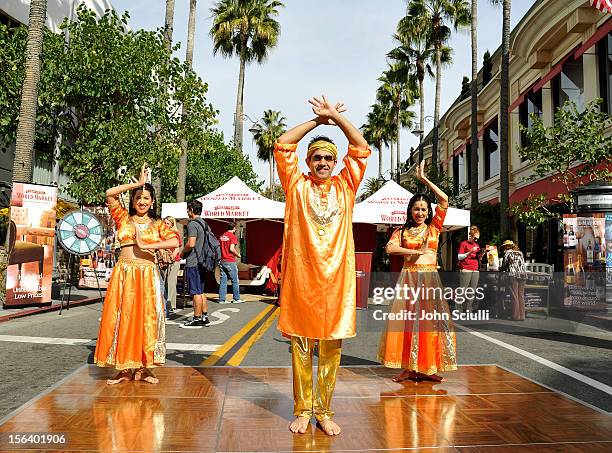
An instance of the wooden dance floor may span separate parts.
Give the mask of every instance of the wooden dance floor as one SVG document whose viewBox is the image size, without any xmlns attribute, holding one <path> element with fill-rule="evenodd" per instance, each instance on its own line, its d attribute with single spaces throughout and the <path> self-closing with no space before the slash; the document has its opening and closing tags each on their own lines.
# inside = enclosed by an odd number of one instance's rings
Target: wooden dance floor
<svg viewBox="0 0 612 453">
<path fill-rule="evenodd" d="M 86 366 L 76 371 L 47 392 L 24 405 L 0 425 L 1 451 L 17 450 L 19 446 L 8 444 L 8 433 L 41 432 L 65 434 L 66 443 L 62 445 L 30 445 L 20 451 L 171 451 L 182 452 L 307 451 L 316 452 L 337 451 L 368 452 L 418 449 L 429 452 L 514 452 L 519 451 L 612 452 L 612 417 L 588 407 L 498 367 L 488 366 L 462 366 L 459 371 L 447 374 L 448 382 L 440 383 L 406 381 L 398 385 L 389 379 L 395 372 L 379 367 L 343 367 L 339 375 L 333 405 L 337 421 L 343 428 L 343 434 L 333 438 L 327 436 L 313 424 L 305 435 L 292 435 L 286 427 L 292 418 L 291 376 L 289 368 L 167 367 L 159 369 L 160 385 L 130 382 L 108 387 L 104 381 L 113 371 Z"/>
</svg>

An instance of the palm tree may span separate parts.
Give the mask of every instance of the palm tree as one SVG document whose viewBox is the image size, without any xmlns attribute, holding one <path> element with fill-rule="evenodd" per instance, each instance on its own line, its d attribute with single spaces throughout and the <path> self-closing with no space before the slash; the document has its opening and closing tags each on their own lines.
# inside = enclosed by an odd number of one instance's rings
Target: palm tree
<svg viewBox="0 0 612 453">
<path fill-rule="evenodd" d="M 500 110 L 499 114 L 500 132 L 499 136 L 500 142 L 500 232 L 503 237 L 507 237 L 509 233 L 509 219 L 508 215 L 509 203 L 509 114 L 508 110 L 509 102 L 509 48 L 511 0 L 488 0 L 493 5 L 502 5 L 503 12 L 502 43 L 501 73 L 500 78 Z"/>
<path fill-rule="evenodd" d="M 38 102 L 38 85 L 40 77 L 41 60 L 40 56 L 42 50 L 44 26 L 46 18 L 46 0 L 30 0 L 28 35 L 26 47 L 25 70 L 25 75 L 23 83 L 18 126 L 17 130 L 15 154 L 12 177 L 13 181 L 30 182 L 32 178 L 33 154 L 36 123 L 36 114 Z"/>
<path fill-rule="evenodd" d="M 432 143 L 432 153 L 433 173 L 438 174 L 438 148 L 441 86 L 442 72 L 442 49 L 449 39 L 451 34 L 450 24 L 456 29 L 468 25 L 470 10 L 467 0 L 411 0 L 408 6 L 408 16 L 414 16 L 413 26 L 420 28 L 426 24 L 428 38 L 434 47 L 436 64 L 436 88 L 435 97 L 434 120 Z"/>
<path fill-rule="evenodd" d="M 366 198 L 371 196 L 379 190 L 384 184 L 383 178 L 372 178 L 372 177 L 365 180 L 363 198 Z"/>
<path fill-rule="evenodd" d="M 378 80 L 382 83 L 377 92 L 377 100 L 381 103 L 390 105 L 394 120 L 395 126 L 396 162 L 394 161 L 392 153 L 392 174 L 399 178 L 401 153 L 400 140 L 400 135 L 402 127 L 410 127 L 415 116 L 414 112 L 406 110 L 414 104 L 414 99 L 417 92 L 416 78 L 411 65 L 404 60 L 399 60 L 390 56 L 391 58 L 403 62 L 390 64 L 388 68 Z"/>
<path fill-rule="evenodd" d="M 214 54 L 221 53 L 224 57 L 240 56 L 240 66 L 238 88 L 234 124 L 234 145 L 237 149 L 242 150 L 243 131 L 243 102 L 245 71 L 246 64 L 255 61 L 260 64 L 267 58 L 270 49 L 276 46 L 280 33 L 280 23 L 273 18 L 279 14 L 278 9 L 285 5 L 277 0 L 220 0 L 211 10 L 213 17 L 213 25 L 210 31 L 210 35 L 214 42 Z"/>
<path fill-rule="evenodd" d="M 170 50 L 172 45 L 173 27 L 175 0 L 166 0 L 166 6 L 164 28 L 164 40 L 166 44 L 167 49 Z"/>
<path fill-rule="evenodd" d="M 185 197 L 186 175 L 187 164 L 188 144 L 186 139 L 181 139 L 181 154 L 179 160 L 176 202 L 185 202 Z M 193 66 L 193 53 L 194 45 L 195 23 L 197 0 L 190 0 L 190 5 L 188 27 L 188 35 L 186 53 L 186 62 L 188 66 L 188 70 L 191 71 Z M 188 106 L 183 104 L 182 109 L 182 116 L 188 115 Z"/>
<path fill-rule="evenodd" d="M 274 145 L 277 140 L 286 130 L 286 119 L 279 111 L 265 110 L 262 119 L 254 125 L 251 131 L 253 135 L 253 139 L 257 147 L 257 158 L 269 163 L 270 177 L 269 183 L 270 193 L 273 194 L 274 176 L 274 160 L 273 153 Z"/>
<path fill-rule="evenodd" d="M 164 41 L 168 51 L 170 53 L 172 45 L 173 25 L 174 16 L 175 0 L 166 0 L 166 5 L 164 27 L 163 31 Z M 158 166 L 155 177 L 153 180 L 153 186 L 158 198 L 161 199 L 162 182 L 161 179 L 161 167 Z M 157 203 L 158 215 L 161 211 L 161 203 Z"/>
<path fill-rule="evenodd" d="M 430 65 L 435 63 L 435 51 L 427 34 L 428 29 L 424 21 L 416 22 L 416 18 L 410 16 L 406 16 L 398 22 L 397 32 L 393 38 L 401 44 L 398 51 L 400 55 L 405 55 L 408 60 L 414 62 L 416 69 L 416 76 L 418 81 L 419 89 L 420 119 L 419 117 L 420 142 L 422 142 L 424 136 L 425 120 L 425 101 L 424 82 L 426 71 L 432 78 L 435 77 Z M 445 46 L 442 57 L 443 63 L 450 63 L 451 59 L 450 54 L 450 48 Z"/>
<path fill-rule="evenodd" d="M 390 141 L 389 130 L 387 123 L 387 119 L 392 116 L 389 111 L 388 106 L 378 103 L 371 106 L 371 110 L 367 115 L 367 123 L 362 126 L 361 129 L 367 142 L 372 144 L 379 154 L 378 165 L 378 178 L 382 178 L 383 158 L 383 144 L 388 146 Z"/>
<path fill-rule="evenodd" d="M 469 158 L 471 162 L 471 173 L 470 177 L 471 191 L 471 206 L 475 208 L 479 202 L 478 189 L 478 123 L 478 88 L 477 84 L 478 68 L 477 27 L 478 0 L 472 0 L 471 5 L 471 46 L 472 56 L 471 68 L 472 72 L 471 85 L 471 139 L 470 154 Z"/>
</svg>

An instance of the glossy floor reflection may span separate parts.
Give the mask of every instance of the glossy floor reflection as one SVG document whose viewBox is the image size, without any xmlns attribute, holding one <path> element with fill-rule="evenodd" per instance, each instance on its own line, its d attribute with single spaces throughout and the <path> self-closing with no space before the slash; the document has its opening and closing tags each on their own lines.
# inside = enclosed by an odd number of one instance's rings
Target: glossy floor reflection
<svg viewBox="0 0 612 453">
<path fill-rule="evenodd" d="M 288 451 L 399 451 L 413 449 L 436 452 L 512 452 L 519 451 L 612 452 L 612 417 L 599 412 L 496 366 L 463 366 L 456 372 L 447 374 L 448 381 L 441 383 L 407 381 L 397 384 L 389 380 L 397 371 L 378 367 L 344 367 L 339 374 L 333 405 L 337 421 L 343 428 L 343 434 L 334 438 L 328 437 L 313 424 L 305 435 L 292 435 L 286 427 L 292 418 L 291 375 L 289 368 L 166 367 L 158 370 L 159 386 L 131 382 L 109 387 L 104 383 L 113 371 L 87 366 L 78 370 L 54 388 L 21 408 L 0 426 L 0 451 L 16 451 L 20 446 L 8 443 L 8 433 L 39 432 L 65 433 L 67 442 L 62 445 L 30 445 L 20 451 L 195 451 L 199 452 Z"/>
</svg>

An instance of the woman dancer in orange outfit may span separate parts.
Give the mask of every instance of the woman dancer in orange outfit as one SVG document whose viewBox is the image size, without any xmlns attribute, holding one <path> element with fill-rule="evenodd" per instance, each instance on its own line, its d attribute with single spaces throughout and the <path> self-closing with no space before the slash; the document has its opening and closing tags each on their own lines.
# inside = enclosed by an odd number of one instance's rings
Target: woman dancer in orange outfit
<svg viewBox="0 0 612 453">
<path fill-rule="evenodd" d="M 154 250 L 176 248 L 180 244 L 177 234 L 156 216 L 155 207 L 156 200 L 153 187 L 146 182 L 149 169 L 144 164 L 139 182 L 117 186 L 106 191 L 106 200 L 112 217 L 117 226 L 117 236 L 121 246 L 120 257 L 114 269 L 107 289 L 94 358 L 95 363 L 102 367 L 113 367 L 120 371 L 115 379 L 107 380 L 108 385 L 130 380 L 141 380 L 154 384 L 158 382 L 151 369 L 165 363 L 165 327 L 164 304 L 160 286 L 160 277 L 154 257 Z M 118 195 L 131 189 L 129 212 L 119 202 Z"/>
<path fill-rule="evenodd" d="M 448 196 L 426 178 L 423 161 L 417 168 L 417 178 L 431 189 L 438 201 L 434 214 L 429 198 L 422 194 L 415 194 L 408 204 L 406 224 L 394 232 L 386 247 L 387 253 L 404 255 L 404 264 L 398 283 L 401 288 L 405 286 L 413 289 L 414 297 L 406 298 L 401 296 L 406 293 L 401 290 L 392 304 L 390 313 L 403 316 L 390 317 L 382 337 L 379 349 L 379 360 L 388 368 L 403 368 L 403 372 L 392 380 L 399 382 L 408 378 L 433 380 L 438 382 L 444 380 L 436 373 L 457 369 L 456 358 L 456 340 L 448 305 L 444 299 L 442 286 L 437 270 L 437 255 L 438 241 L 448 206 Z"/>
</svg>

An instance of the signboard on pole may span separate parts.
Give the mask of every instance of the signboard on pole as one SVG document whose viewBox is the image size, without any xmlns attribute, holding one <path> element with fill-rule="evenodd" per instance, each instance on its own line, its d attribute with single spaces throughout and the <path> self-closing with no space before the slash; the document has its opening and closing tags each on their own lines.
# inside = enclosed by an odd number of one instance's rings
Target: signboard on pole
<svg viewBox="0 0 612 453">
<path fill-rule="evenodd" d="M 51 303 L 52 270 L 55 239 L 56 206 L 57 202 L 57 187 L 22 183 L 14 183 L 12 192 L 9 221 L 9 241 L 8 246 L 9 256 L 7 272 L 5 306 L 33 305 Z"/>
</svg>

